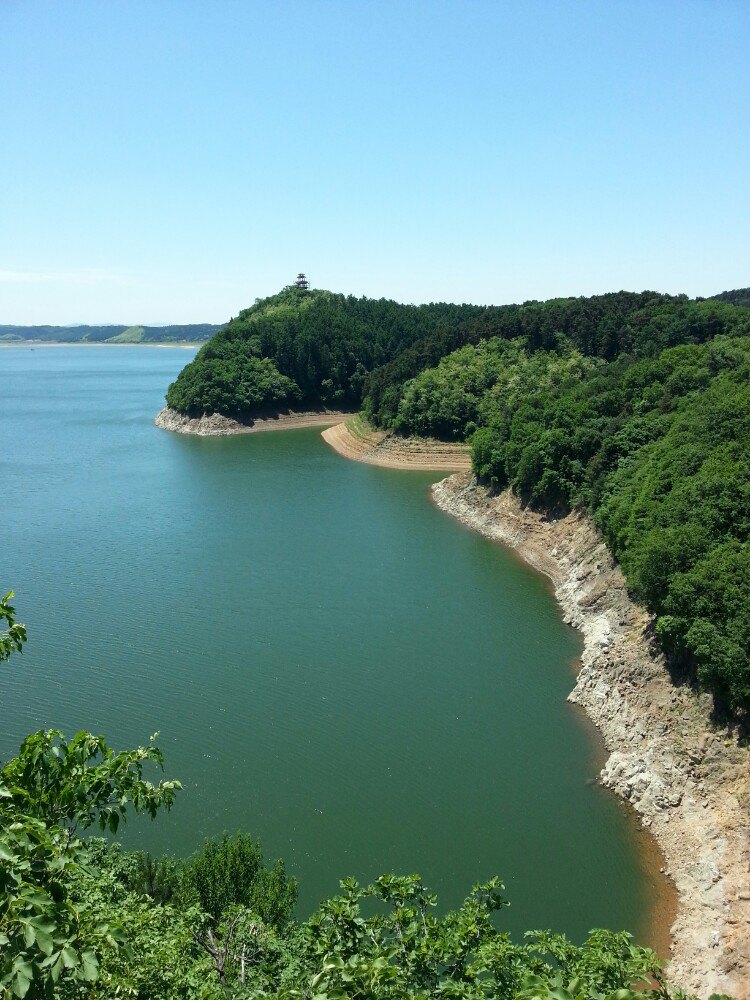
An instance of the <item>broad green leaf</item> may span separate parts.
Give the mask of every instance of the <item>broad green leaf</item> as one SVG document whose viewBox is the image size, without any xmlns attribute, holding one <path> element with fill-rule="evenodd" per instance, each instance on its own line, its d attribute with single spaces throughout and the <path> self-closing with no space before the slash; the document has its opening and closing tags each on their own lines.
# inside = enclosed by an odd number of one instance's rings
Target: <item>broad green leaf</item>
<svg viewBox="0 0 750 1000">
<path fill-rule="evenodd" d="M 72 945 L 68 944 L 61 950 L 61 960 L 64 967 L 70 969 L 75 968 L 79 962 L 79 957 L 75 948 Z"/>
<path fill-rule="evenodd" d="M 96 956 L 92 950 L 87 950 L 82 952 L 81 957 L 83 976 L 86 981 L 93 982 L 98 978 L 99 972 L 99 964 Z"/>
</svg>

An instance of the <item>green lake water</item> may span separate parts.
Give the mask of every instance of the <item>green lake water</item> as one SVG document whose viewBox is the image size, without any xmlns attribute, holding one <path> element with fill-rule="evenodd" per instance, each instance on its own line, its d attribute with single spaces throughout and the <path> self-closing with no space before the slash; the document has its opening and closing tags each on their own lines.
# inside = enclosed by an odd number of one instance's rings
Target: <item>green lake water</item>
<svg viewBox="0 0 750 1000">
<path fill-rule="evenodd" d="M 204 439 L 174 435 L 152 425 L 167 386 L 193 354 L 184 348 L 61 348 L 0 350 L 2 543 L 0 547 L 0 587 L 16 590 L 16 606 L 30 633 L 26 651 L 1 670 L 0 756 L 12 755 L 26 732 L 45 727 L 103 732 L 116 747 L 141 743 L 159 729 L 169 775 L 181 778 L 185 789 L 169 817 L 129 822 L 123 839 L 129 846 L 188 854 L 204 836 L 243 829 L 260 837 L 267 857 L 281 856 L 300 881 L 300 915 L 305 915 L 348 874 L 365 881 L 386 871 L 419 872 L 445 905 L 456 904 L 474 882 L 498 873 L 513 904 L 502 919 L 514 933 L 535 925 L 568 932 L 579 940 L 593 925 L 632 929 L 643 939 L 656 890 L 642 859 L 638 836 L 622 805 L 596 785 L 596 749 L 589 726 L 566 701 L 581 645 L 576 633 L 564 625 L 548 584 L 501 548 L 466 530 L 430 504 L 428 487 L 439 475 L 380 469 L 346 461 L 327 447 L 316 430 Z"/>
</svg>

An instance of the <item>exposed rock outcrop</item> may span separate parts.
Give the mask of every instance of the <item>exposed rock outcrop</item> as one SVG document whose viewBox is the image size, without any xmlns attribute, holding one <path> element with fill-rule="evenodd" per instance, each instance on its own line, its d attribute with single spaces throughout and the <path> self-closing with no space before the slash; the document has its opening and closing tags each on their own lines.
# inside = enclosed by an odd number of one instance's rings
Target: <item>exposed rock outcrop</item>
<svg viewBox="0 0 750 1000">
<path fill-rule="evenodd" d="M 711 993 L 727 993 L 741 1000 L 750 999 L 750 752 L 710 722 L 710 699 L 673 685 L 659 650 L 650 638 L 650 616 L 629 598 L 622 574 L 590 520 L 577 512 L 553 521 L 522 507 L 510 492 L 494 496 L 466 473 L 435 483 L 432 494 L 437 505 L 483 535 L 513 547 L 526 561 L 550 577 L 567 620 L 582 632 L 585 644 L 580 671 L 570 700 L 582 706 L 600 730 L 609 754 L 600 779 L 631 804 L 658 841 L 678 894 L 678 913 L 672 928 L 672 960 L 668 973 L 671 983 L 706 999 Z"/>
</svg>

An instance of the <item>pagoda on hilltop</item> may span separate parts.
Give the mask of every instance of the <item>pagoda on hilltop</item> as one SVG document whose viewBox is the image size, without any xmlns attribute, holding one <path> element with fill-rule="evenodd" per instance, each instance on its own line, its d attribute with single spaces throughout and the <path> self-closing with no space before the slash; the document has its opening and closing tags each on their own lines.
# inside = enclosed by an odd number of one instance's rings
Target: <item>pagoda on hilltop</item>
<svg viewBox="0 0 750 1000">
<path fill-rule="evenodd" d="M 304 273 L 300 272 L 297 276 L 295 283 L 295 285 L 298 289 L 309 290 L 309 281 Z"/>
</svg>

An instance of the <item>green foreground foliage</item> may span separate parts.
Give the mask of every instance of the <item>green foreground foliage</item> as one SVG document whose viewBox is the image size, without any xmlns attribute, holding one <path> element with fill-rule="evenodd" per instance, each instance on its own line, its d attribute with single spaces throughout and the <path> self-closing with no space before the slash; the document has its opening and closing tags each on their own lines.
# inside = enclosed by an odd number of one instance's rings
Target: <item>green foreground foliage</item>
<svg viewBox="0 0 750 1000">
<path fill-rule="evenodd" d="M 65 830 L 52 816 L 35 824 L 6 803 L 3 819 L 20 833 L 0 841 L 0 870 L 6 898 L 0 910 L 0 997 L 177 998 L 267 997 L 282 1000 L 357 998 L 520 998 L 636 1000 L 632 989 L 661 974 L 655 954 L 635 946 L 627 933 L 595 931 L 581 947 L 549 932 L 530 933 L 520 945 L 496 930 L 493 915 L 505 904 L 499 880 L 476 886 L 460 908 L 441 917 L 434 915 L 435 902 L 417 876 L 383 876 L 367 888 L 345 879 L 339 896 L 329 900 L 304 924 L 291 921 L 297 888 L 279 863 L 266 868 L 259 847 L 244 835 L 209 842 L 183 863 L 167 858 L 157 862 L 99 839 L 68 842 Z M 5 768 L 10 772 L 25 771 L 33 757 L 30 747 L 49 743 L 48 733 L 27 739 L 19 758 Z M 69 747 L 100 744 L 92 735 L 80 733 Z M 82 807 L 86 817 L 97 810 L 91 802 Z M 48 800 L 58 802 L 63 789 Z M 668 996 L 662 986 L 655 995 Z"/>
<path fill-rule="evenodd" d="M 750 711 L 750 325 L 750 292 L 743 288 L 702 301 L 644 291 L 498 307 L 431 305 L 418 307 L 291 288 L 244 311 L 204 347 L 167 391 L 168 404 L 191 414 L 217 411 L 234 415 L 295 406 L 360 406 L 369 421 L 398 433 L 470 442 L 477 477 L 497 489 L 511 487 L 529 504 L 556 515 L 577 507 L 591 513 L 622 567 L 634 596 L 655 614 L 657 635 L 676 673 L 712 693 L 717 709 L 746 722 Z"/>
<path fill-rule="evenodd" d="M 81 732 L 68 744 L 56 730 L 32 734 L 24 741 L 19 756 L 0 769 L 0 990 L 3 996 L 50 996 L 65 984 L 93 983 L 98 979 L 101 959 L 125 942 L 117 921 L 109 922 L 78 896 L 78 882 L 87 865 L 88 849 L 77 833 L 94 825 L 115 833 L 129 803 L 133 810 L 154 816 L 160 806 L 170 807 L 180 783 L 166 780 L 155 784 L 143 778 L 144 764 L 161 765 L 161 752 L 153 745 L 115 754 L 100 737 Z"/>
<path fill-rule="evenodd" d="M 8 659 L 13 652 L 21 652 L 27 637 L 25 626 L 16 622 L 16 616 L 15 609 L 10 603 L 14 596 L 13 591 L 9 591 L 6 595 L 0 598 L 0 626 L 4 621 L 8 627 L 0 631 L 0 663 Z"/>
<path fill-rule="evenodd" d="M 474 887 L 461 907 L 442 916 L 434 915 L 436 903 L 417 876 L 383 876 L 366 888 L 344 879 L 340 895 L 328 900 L 303 924 L 292 920 L 298 889 L 281 862 L 266 866 L 259 845 L 244 834 L 207 841 L 191 858 L 180 861 L 123 851 L 116 843 L 98 838 L 82 839 L 78 832 L 93 828 L 114 833 L 130 809 L 154 817 L 161 807 L 171 808 L 181 784 L 173 780 L 150 781 L 146 769 L 161 769 L 164 761 L 152 738 L 147 748 L 115 752 L 101 738 L 83 731 L 67 742 L 58 731 L 33 733 L 0 771 L 0 999 L 23 998 L 206 1000 L 264 998 L 278 1000 L 422 1000 L 445 998 L 480 1000 L 634 1000 L 641 995 L 669 999 L 656 955 L 634 945 L 628 934 L 596 930 L 582 946 L 547 931 L 529 933 L 519 945 L 497 930 L 494 917 L 505 904 L 502 885 L 496 878 Z M 6 600 L 4 613 L 12 628 L 16 622 Z"/>
</svg>

